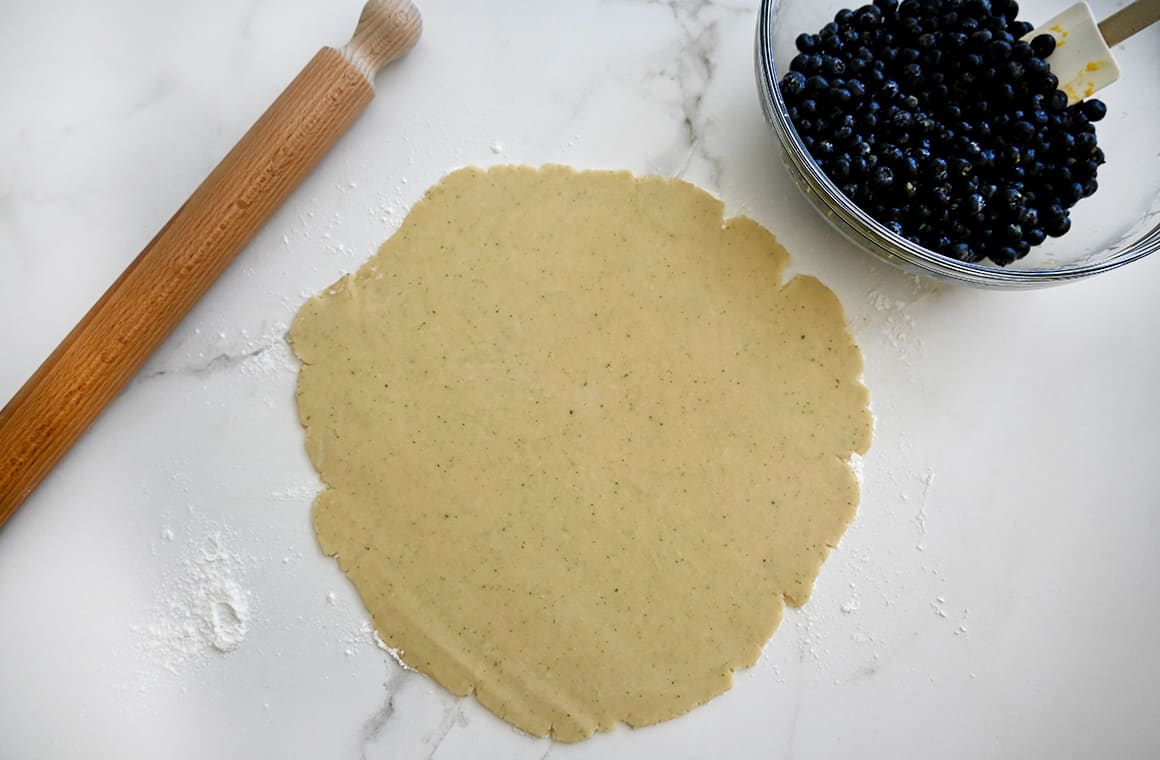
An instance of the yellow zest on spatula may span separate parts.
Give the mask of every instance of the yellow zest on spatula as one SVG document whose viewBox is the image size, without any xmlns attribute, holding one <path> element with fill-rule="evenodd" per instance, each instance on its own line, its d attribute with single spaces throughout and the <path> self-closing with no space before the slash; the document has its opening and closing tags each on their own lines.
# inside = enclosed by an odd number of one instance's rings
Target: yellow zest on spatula
<svg viewBox="0 0 1160 760">
<path fill-rule="evenodd" d="M 1160 20 L 1160 0 L 1136 0 L 1103 21 L 1097 23 L 1087 2 L 1079 2 L 1039 26 L 1023 38 L 1028 41 L 1042 34 L 1051 34 L 1056 40 L 1056 49 L 1048 59 L 1052 73 L 1059 78 L 1058 88 L 1067 94 L 1069 106 L 1074 104 L 1116 81 L 1120 75 L 1120 68 L 1113 56 L 1110 48 L 1152 24 Z"/>
</svg>

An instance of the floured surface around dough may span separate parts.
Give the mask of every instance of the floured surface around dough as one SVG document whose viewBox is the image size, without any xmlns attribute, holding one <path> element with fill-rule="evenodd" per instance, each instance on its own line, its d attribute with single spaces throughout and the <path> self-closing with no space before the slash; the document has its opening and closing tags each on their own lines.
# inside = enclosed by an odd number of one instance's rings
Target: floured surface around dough
<svg viewBox="0 0 1160 760">
<path fill-rule="evenodd" d="M 429 190 L 393 237 L 359 270 L 302 306 L 290 336 L 302 363 L 297 398 L 310 456 L 326 485 L 312 511 L 319 542 L 354 582 L 382 638 L 412 666 L 530 733 L 574 742 L 622 721 L 636 727 L 678 716 L 729 688 L 734 670 L 753 665 L 788 604 L 804 604 L 824 559 L 855 513 L 859 488 L 844 459 L 869 447 L 871 425 L 859 355 L 834 294 L 810 276 L 780 284 L 788 256 L 769 233 L 747 217 L 723 221 L 721 202 L 685 182 L 555 167 L 460 169 Z"/>
</svg>

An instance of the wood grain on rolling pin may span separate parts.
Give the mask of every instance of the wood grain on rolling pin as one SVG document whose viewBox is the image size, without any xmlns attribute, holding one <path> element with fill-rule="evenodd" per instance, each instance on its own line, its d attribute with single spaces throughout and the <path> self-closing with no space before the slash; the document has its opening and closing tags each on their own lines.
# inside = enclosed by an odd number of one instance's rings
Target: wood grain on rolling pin
<svg viewBox="0 0 1160 760">
<path fill-rule="evenodd" d="M 374 96 L 368 79 L 337 50 L 326 47 L 320 51 L 131 264 L 0 413 L 0 526 L 126 383 L 278 207 L 352 123 Z"/>
</svg>

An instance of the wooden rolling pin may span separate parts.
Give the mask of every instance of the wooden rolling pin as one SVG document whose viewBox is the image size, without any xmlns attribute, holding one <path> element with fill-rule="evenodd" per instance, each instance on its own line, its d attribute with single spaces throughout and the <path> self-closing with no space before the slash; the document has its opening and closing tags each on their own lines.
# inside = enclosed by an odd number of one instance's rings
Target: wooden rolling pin
<svg viewBox="0 0 1160 760">
<path fill-rule="evenodd" d="M 421 16 L 409 0 L 371 0 L 364 7 L 352 39 L 342 50 L 323 47 L 115 282 L 0 413 L 0 526 L 4 523 L 258 231 L 356 119 L 373 97 L 373 78 L 378 69 L 409 51 L 421 34 Z"/>
</svg>

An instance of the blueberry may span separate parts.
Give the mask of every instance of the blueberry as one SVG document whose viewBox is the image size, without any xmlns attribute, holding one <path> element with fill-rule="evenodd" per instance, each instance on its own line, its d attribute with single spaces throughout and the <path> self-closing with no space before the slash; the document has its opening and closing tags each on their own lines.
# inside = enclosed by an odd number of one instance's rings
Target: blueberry
<svg viewBox="0 0 1160 760">
<path fill-rule="evenodd" d="M 890 187 L 894 181 L 894 175 L 892 170 L 887 166 L 880 166 L 875 169 L 872 180 L 872 185 L 877 189 L 885 189 Z"/>
<path fill-rule="evenodd" d="M 790 71 L 783 79 L 781 85 L 782 96 L 788 99 L 795 99 L 801 95 L 806 90 L 806 77 L 798 71 Z"/>
<path fill-rule="evenodd" d="M 988 257 L 996 266 L 1004 267 L 1014 262 L 1018 257 L 1017 251 L 1012 246 L 1002 246 L 991 251 Z"/>
<path fill-rule="evenodd" d="M 1019 8 L 1018 3 L 1014 0 L 992 0 L 992 12 L 997 15 L 1013 21 L 1018 14 Z"/>
<path fill-rule="evenodd" d="M 1025 36 L 1029 33 L 1034 30 L 1034 26 L 1028 22 L 1024 21 L 1014 21 L 1008 25 L 1008 30 L 1015 38 L 1021 38 Z"/>
<path fill-rule="evenodd" d="M 1024 206 L 1018 210 L 1017 218 L 1018 222 L 1025 227 L 1033 227 L 1037 226 L 1039 219 L 1038 211 L 1032 207 Z"/>
<path fill-rule="evenodd" d="M 1089 159 L 1082 161 L 1078 161 L 1072 168 L 1073 175 L 1078 179 L 1094 178 L 1098 170 L 1099 162 Z"/>
<path fill-rule="evenodd" d="M 1044 242 L 1047 236 L 1044 230 L 1037 227 L 1033 227 L 1024 232 L 1023 240 L 1027 242 L 1031 246 L 1035 246 Z"/>
<path fill-rule="evenodd" d="M 1020 142 L 1029 140 L 1034 136 L 1036 131 L 1035 127 L 1031 122 L 1024 120 L 1019 120 L 1011 125 L 1011 134 Z"/>
<path fill-rule="evenodd" d="M 1050 56 L 1055 50 L 1057 44 L 1054 36 L 1047 33 L 1037 35 L 1029 41 L 1033 52 L 1039 58 L 1044 59 Z"/>
<path fill-rule="evenodd" d="M 817 51 L 820 41 L 817 35 L 803 33 L 797 36 L 795 43 L 797 49 L 803 53 L 811 53 Z"/>
<path fill-rule="evenodd" d="M 973 248 L 965 243 L 952 243 L 941 250 L 952 259 L 973 263 L 979 260 Z"/>
<path fill-rule="evenodd" d="M 896 110 L 890 117 L 890 122 L 893 127 L 900 129 L 908 129 L 913 125 L 914 119 L 910 112 L 903 110 Z"/>
<path fill-rule="evenodd" d="M 1039 75 L 1049 73 L 1050 67 L 1048 63 L 1042 58 L 1036 57 L 1032 57 L 1025 62 L 1024 67 L 1028 74 Z"/>
<path fill-rule="evenodd" d="M 937 181 L 941 181 L 946 179 L 948 175 L 948 165 L 946 160 L 942 158 L 934 158 L 928 166 L 927 174 L 930 178 Z"/>
<path fill-rule="evenodd" d="M 846 69 L 846 63 L 841 59 L 834 56 L 824 56 L 822 66 L 821 73 L 829 77 L 837 77 L 843 75 Z"/>
<path fill-rule="evenodd" d="M 1094 122 L 1098 121 L 1104 118 L 1107 111 L 1106 105 L 1100 99 L 1093 98 L 1082 101 L 1079 108 L 1089 121 Z"/>
<path fill-rule="evenodd" d="M 1076 146 L 1076 140 L 1075 136 L 1067 132 L 1061 132 L 1055 136 L 1053 143 L 1054 151 L 1057 155 L 1066 156 L 1074 153 Z"/>
<path fill-rule="evenodd" d="M 839 156 L 829 164 L 829 176 L 833 179 L 839 181 L 845 180 L 849 177 L 851 167 L 849 159 L 843 156 Z"/>
<path fill-rule="evenodd" d="M 1095 135 L 1089 132 L 1085 132 L 1075 136 L 1075 145 L 1073 154 L 1079 157 L 1089 156 L 1093 150 L 1097 148 L 1097 143 Z"/>
<path fill-rule="evenodd" d="M 901 80 L 907 85 L 912 87 L 920 82 L 923 74 L 921 65 L 917 63 L 908 63 L 901 69 L 900 76 Z"/>
<path fill-rule="evenodd" d="M 1047 72 L 1042 74 L 1037 75 L 1034 85 L 1038 92 L 1043 93 L 1051 93 L 1057 91 L 1059 80 L 1057 76 L 1051 72 Z"/>
<path fill-rule="evenodd" d="M 988 44 L 986 50 L 988 58 L 992 63 L 1005 61 L 1011 57 L 1013 48 L 1009 42 L 999 39 L 995 39 Z"/>
<path fill-rule="evenodd" d="M 822 50 L 829 54 L 834 55 L 842 53 L 845 49 L 845 44 L 840 36 L 834 35 L 832 36 L 825 36 L 822 38 L 821 45 Z"/>
<path fill-rule="evenodd" d="M 967 0 L 962 6 L 966 12 L 974 15 L 977 18 L 984 18 L 991 15 L 993 10 L 990 0 Z"/>
<path fill-rule="evenodd" d="M 880 160 L 891 164 L 899 162 L 903 159 L 903 153 L 897 146 L 891 143 L 884 143 L 879 146 L 878 155 Z"/>
<path fill-rule="evenodd" d="M 993 41 L 993 36 L 991 32 L 986 30 L 981 30 L 971 33 L 968 44 L 973 48 L 977 50 L 987 50 L 989 45 Z"/>
<path fill-rule="evenodd" d="M 1065 234 L 1069 231 L 1071 224 L 1069 217 L 1064 216 L 1044 226 L 1045 233 L 1053 237 L 1059 237 Z"/>
<path fill-rule="evenodd" d="M 1023 194 L 1019 189 L 1013 186 L 1008 186 L 1001 189 L 998 195 L 998 200 L 1002 207 L 1012 212 L 1017 212 L 1023 201 Z"/>
<path fill-rule="evenodd" d="M 829 99 L 838 106 L 845 106 L 849 104 L 853 101 L 853 95 L 849 89 L 842 87 L 837 87 L 830 90 L 829 95 Z"/>
<path fill-rule="evenodd" d="M 1058 190 L 1058 197 L 1061 203 L 1065 208 L 1073 205 L 1083 197 L 1083 185 L 1077 182 L 1067 182 Z M 1048 233 L 1052 234 L 1049 228 Z"/>
<path fill-rule="evenodd" d="M 857 26 L 863 28 L 869 28 L 878 24 L 882 18 L 882 11 L 874 5 L 864 5 L 855 12 L 854 21 Z"/>
</svg>

